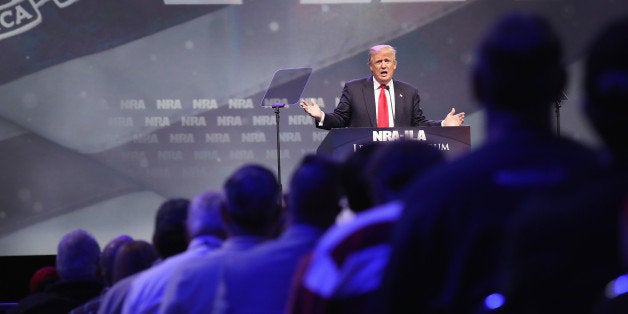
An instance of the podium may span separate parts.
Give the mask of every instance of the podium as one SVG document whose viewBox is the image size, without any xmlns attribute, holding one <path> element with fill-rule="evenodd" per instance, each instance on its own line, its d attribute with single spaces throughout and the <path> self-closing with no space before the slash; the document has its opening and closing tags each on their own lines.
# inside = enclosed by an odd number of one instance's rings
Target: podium
<svg viewBox="0 0 628 314">
<path fill-rule="evenodd" d="M 449 159 L 469 151 L 471 147 L 470 140 L 470 126 L 446 127 L 433 126 L 435 127 L 406 127 L 384 128 L 363 127 L 351 128 L 340 128 L 330 130 L 317 149 L 317 154 L 324 154 L 330 156 L 334 159 L 340 161 L 345 160 L 347 156 L 354 152 L 364 145 L 371 142 L 385 142 L 399 140 L 415 140 L 424 142 L 437 148 L 443 152 L 445 157 Z"/>
</svg>

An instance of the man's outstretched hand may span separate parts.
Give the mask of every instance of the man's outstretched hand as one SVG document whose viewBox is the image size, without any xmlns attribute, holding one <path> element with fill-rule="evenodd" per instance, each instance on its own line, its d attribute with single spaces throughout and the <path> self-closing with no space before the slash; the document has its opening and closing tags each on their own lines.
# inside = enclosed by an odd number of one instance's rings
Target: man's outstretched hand
<svg viewBox="0 0 628 314">
<path fill-rule="evenodd" d="M 461 126 L 464 121 L 465 113 L 463 112 L 456 114 L 455 112 L 455 108 L 452 108 L 443 121 L 443 126 Z"/>
<path fill-rule="evenodd" d="M 323 113 L 319 106 L 314 99 L 310 99 L 311 103 L 308 103 L 308 101 L 304 99 L 301 99 L 300 104 L 301 108 L 309 115 L 318 121 L 322 120 L 323 114 Z"/>
</svg>

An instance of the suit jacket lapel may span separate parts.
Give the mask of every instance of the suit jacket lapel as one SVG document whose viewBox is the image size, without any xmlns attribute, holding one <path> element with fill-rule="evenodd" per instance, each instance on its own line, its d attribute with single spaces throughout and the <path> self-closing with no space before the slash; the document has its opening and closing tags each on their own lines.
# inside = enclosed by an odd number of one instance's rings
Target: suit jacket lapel
<svg viewBox="0 0 628 314">
<path fill-rule="evenodd" d="M 375 96 L 373 81 L 373 77 L 372 76 L 364 81 L 363 93 L 365 108 L 370 121 L 371 127 L 376 127 L 377 125 L 376 109 Z"/>
<path fill-rule="evenodd" d="M 400 117 L 403 113 L 403 109 L 407 107 L 404 106 L 404 100 L 405 100 L 402 95 L 404 94 L 404 91 L 402 87 L 398 82 L 393 80 L 395 97 L 394 110 L 394 118 L 395 126 L 398 126 L 399 121 L 401 121 Z"/>
</svg>

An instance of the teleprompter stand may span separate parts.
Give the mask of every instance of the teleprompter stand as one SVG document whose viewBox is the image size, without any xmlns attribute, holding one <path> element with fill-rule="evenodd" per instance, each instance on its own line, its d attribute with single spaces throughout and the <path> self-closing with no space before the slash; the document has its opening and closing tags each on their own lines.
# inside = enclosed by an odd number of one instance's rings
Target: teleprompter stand
<svg viewBox="0 0 628 314">
<path fill-rule="evenodd" d="M 560 109 L 562 105 L 562 100 L 567 100 L 567 96 L 563 91 L 559 99 L 554 101 L 555 112 L 556 118 L 556 135 L 559 136 L 561 135 L 560 128 Z"/>
<path fill-rule="evenodd" d="M 281 69 L 276 71 L 270 84 L 261 102 L 262 107 L 269 107 L 274 109 L 276 121 L 276 139 L 277 161 L 277 173 L 280 191 L 283 192 L 282 186 L 281 169 L 280 131 L 280 111 L 282 108 L 297 104 L 299 101 L 311 74 L 313 68 L 306 67 L 302 68 L 297 68 Z"/>
</svg>

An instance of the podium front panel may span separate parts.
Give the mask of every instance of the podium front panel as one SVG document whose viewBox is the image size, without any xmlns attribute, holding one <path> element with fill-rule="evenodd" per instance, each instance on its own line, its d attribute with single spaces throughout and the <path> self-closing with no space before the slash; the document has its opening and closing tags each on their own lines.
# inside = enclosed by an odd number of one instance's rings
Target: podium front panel
<svg viewBox="0 0 628 314">
<path fill-rule="evenodd" d="M 364 145 L 373 142 L 386 142 L 398 140 L 415 140 L 424 142 L 437 148 L 443 152 L 447 158 L 452 158 L 470 150 L 471 146 L 470 141 L 470 126 L 460 126 L 458 127 L 407 127 L 385 128 L 344 128 L 332 129 L 323 140 L 317 150 L 317 153 L 331 156 L 335 159 L 341 161 Z"/>
</svg>

